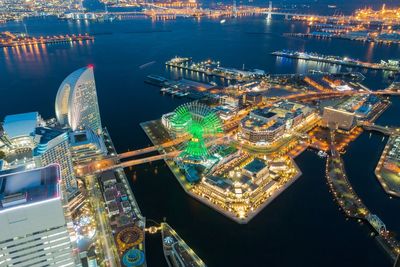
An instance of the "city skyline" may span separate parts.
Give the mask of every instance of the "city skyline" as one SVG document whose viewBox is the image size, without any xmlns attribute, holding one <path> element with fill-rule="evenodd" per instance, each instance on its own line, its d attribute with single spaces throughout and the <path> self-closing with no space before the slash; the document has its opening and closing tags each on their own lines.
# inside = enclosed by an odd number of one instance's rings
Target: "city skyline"
<svg viewBox="0 0 400 267">
<path fill-rule="evenodd" d="M 276 1 L 255 8 L 238 2 L 207 6 L 183 2 L 134 4 L 121 1 L 102 9 L 89 11 L 76 4 L 56 8 L 48 3 L 42 16 L 35 16 L 44 7 L 33 3 L 33 10 L 13 13 L 0 8 L 2 14 L 0 64 L 0 91 L 5 97 L 0 99 L 0 202 L 1 222 L 6 230 L 0 236 L 0 266 L 115 266 L 119 267 L 152 266 L 332 266 L 392 267 L 399 263 L 400 249 L 399 232 L 400 161 L 398 115 L 400 83 L 400 7 L 389 2 L 371 9 L 360 3 L 349 3 L 346 11 L 341 9 L 341 3 L 319 2 L 312 5 L 302 0 L 300 6 Z"/>
</svg>

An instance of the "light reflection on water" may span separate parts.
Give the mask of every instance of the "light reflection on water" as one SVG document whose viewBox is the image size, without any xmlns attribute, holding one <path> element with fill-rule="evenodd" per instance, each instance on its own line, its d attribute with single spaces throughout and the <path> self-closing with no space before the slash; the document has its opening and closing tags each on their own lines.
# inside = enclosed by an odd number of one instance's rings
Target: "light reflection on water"
<svg viewBox="0 0 400 267">
<path fill-rule="evenodd" d="M 109 23 L 72 22 L 68 21 L 27 21 L 28 30 L 31 35 L 48 35 L 89 32 L 95 35 L 95 42 L 87 44 L 59 44 L 0 50 L 0 93 L 8 97 L 0 97 L 0 120 L 7 114 L 38 110 L 46 118 L 54 115 L 54 99 L 58 86 L 69 73 L 89 63 L 95 64 L 95 74 L 102 120 L 110 131 L 118 151 L 147 146 L 149 141 L 139 126 L 140 122 L 156 119 L 188 100 L 161 96 L 158 88 L 143 83 L 145 76 L 151 74 L 179 77 L 192 74 L 180 71 L 169 71 L 162 63 L 175 56 L 192 56 L 195 62 L 210 58 L 221 61 L 221 65 L 227 67 L 242 67 L 263 69 L 270 73 L 291 73 L 316 68 L 327 71 L 339 71 L 339 67 L 327 65 L 277 59 L 269 54 L 277 50 L 288 49 L 342 56 L 346 55 L 363 60 L 386 60 L 400 53 L 399 46 L 382 46 L 339 40 L 319 40 L 282 37 L 283 33 L 293 31 L 305 31 L 306 27 L 300 23 L 272 20 L 269 24 L 263 19 L 253 18 L 233 19 L 221 25 L 218 20 L 201 20 L 151 21 L 142 19 Z M 304 175 L 264 210 L 248 225 L 237 225 L 211 209 L 186 195 L 165 165 L 160 162 L 128 169 L 128 177 L 138 177 L 131 184 L 144 216 L 160 219 L 166 216 L 169 222 L 185 240 L 205 261 L 209 266 L 264 266 L 266 262 L 271 267 L 300 266 L 389 267 L 386 256 L 369 236 L 369 230 L 351 221 L 346 221 L 329 193 L 324 176 L 324 162 L 312 152 L 307 151 L 296 160 Z M 371 172 L 366 172 L 364 166 L 373 166 L 377 163 L 374 157 L 365 159 L 363 154 L 376 155 L 384 146 L 380 137 L 377 143 L 361 140 L 348 149 L 346 165 L 355 181 L 355 188 L 374 210 L 396 231 L 400 232 L 397 200 L 388 200 Z M 160 266 L 164 260 L 160 240 L 146 240 L 148 266 Z M 366 85 L 380 88 L 387 74 L 366 71 Z M 398 102 L 386 111 L 381 124 L 398 123 Z M 16 23 L 0 25 L 0 31 L 6 27 L 14 31 L 23 31 L 23 25 Z M 137 69 L 139 65 L 153 61 L 158 62 L 143 69 Z M 211 78 L 201 74 L 191 76 L 209 82 Z M 371 182 L 365 185 L 365 177 Z M 359 157 L 349 156 L 358 153 Z"/>
</svg>

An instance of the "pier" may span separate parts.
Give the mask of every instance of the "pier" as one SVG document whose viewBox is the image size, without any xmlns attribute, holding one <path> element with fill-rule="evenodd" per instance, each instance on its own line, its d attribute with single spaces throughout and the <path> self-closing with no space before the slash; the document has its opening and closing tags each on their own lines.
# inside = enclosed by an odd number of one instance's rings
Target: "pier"
<svg viewBox="0 0 400 267">
<path fill-rule="evenodd" d="M 304 33 L 286 33 L 282 35 L 288 37 L 310 38 L 331 39 L 341 39 L 354 41 L 369 42 L 387 44 L 398 44 L 400 43 L 400 39 L 394 37 L 394 38 L 390 39 L 377 37 L 367 36 L 354 36 L 347 34 L 343 34 L 341 33 L 317 31 L 318 32 Z"/>
<path fill-rule="evenodd" d="M 221 77 L 229 80 L 246 81 L 252 78 L 265 75 L 265 72 L 261 70 L 241 70 L 233 68 L 226 68 L 220 66 L 220 62 L 211 60 L 204 61 L 197 63 L 192 61 L 192 58 L 188 58 L 176 57 L 164 63 L 169 67 L 185 70 L 202 74 L 209 76 Z"/>
<path fill-rule="evenodd" d="M 45 44 L 69 42 L 94 41 L 94 37 L 87 34 L 83 35 L 79 34 L 80 35 L 67 35 L 49 36 L 31 37 L 29 36 L 19 37 L 9 32 L 4 32 L 0 34 L 1 37 L 0 42 L 0 47 L 8 47 L 27 46 Z"/>
<path fill-rule="evenodd" d="M 381 63 L 371 63 L 345 57 L 341 57 L 329 55 L 322 55 L 315 53 L 310 53 L 294 51 L 277 51 L 270 54 L 277 57 L 293 58 L 293 59 L 310 61 L 327 63 L 340 65 L 359 68 L 378 70 L 383 70 L 387 71 L 400 72 L 400 61 L 398 65 L 393 65 Z"/>
<path fill-rule="evenodd" d="M 400 243 L 395 238 L 391 232 L 387 230 L 383 222 L 374 214 L 372 214 L 355 192 L 350 183 L 347 176 L 342 158 L 336 148 L 335 139 L 335 132 L 331 130 L 330 133 L 330 147 L 331 155 L 327 157 L 326 168 L 326 177 L 331 191 L 337 203 L 348 217 L 364 221 L 368 223 L 377 234 L 376 239 L 394 262 L 400 253 Z"/>
</svg>

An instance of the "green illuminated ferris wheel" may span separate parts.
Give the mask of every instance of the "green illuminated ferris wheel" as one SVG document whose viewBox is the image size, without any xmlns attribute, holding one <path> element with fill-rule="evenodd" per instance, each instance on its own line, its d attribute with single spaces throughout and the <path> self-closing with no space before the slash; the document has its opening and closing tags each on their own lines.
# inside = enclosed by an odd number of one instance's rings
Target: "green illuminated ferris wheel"
<svg viewBox="0 0 400 267">
<path fill-rule="evenodd" d="M 191 139 L 187 143 L 184 153 L 192 157 L 197 158 L 207 157 L 208 151 L 204 139 L 206 137 L 211 137 L 223 132 L 222 127 L 222 122 L 216 113 L 208 106 L 195 102 L 190 102 L 182 105 L 176 108 L 174 112 L 175 114 L 171 121 L 174 128 L 181 133 L 187 133 L 191 135 Z"/>
</svg>

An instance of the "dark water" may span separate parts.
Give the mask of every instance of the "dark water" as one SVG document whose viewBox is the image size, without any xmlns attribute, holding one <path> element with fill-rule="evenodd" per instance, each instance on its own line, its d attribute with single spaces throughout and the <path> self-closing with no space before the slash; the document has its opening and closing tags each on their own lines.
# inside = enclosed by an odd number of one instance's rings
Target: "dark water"
<svg viewBox="0 0 400 267">
<path fill-rule="evenodd" d="M 298 49 L 328 54 L 346 55 L 364 60 L 376 61 L 400 56 L 400 47 L 363 44 L 340 40 L 307 40 L 281 37 L 283 32 L 306 30 L 302 24 L 275 20 L 269 23 L 261 18 L 246 18 L 238 20 L 228 20 L 223 26 L 216 20 L 184 20 L 157 22 L 143 19 L 98 23 L 77 23 L 50 19 L 26 21 L 28 32 L 33 35 L 45 35 L 86 32 L 96 35 L 95 42 L 87 44 L 59 44 L 29 48 L 3 49 L 0 53 L 0 119 L 9 114 L 38 110 L 46 118 L 54 116 L 54 100 L 59 85 L 69 73 L 82 66 L 94 64 L 97 87 L 103 123 L 108 127 L 118 151 L 143 147 L 149 145 L 149 141 L 139 126 L 140 122 L 158 118 L 186 100 L 160 96 L 158 89 L 143 83 L 144 77 L 149 74 L 165 74 L 164 62 L 175 55 L 191 56 L 196 60 L 211 58 L 221 61 L 224 66 L 257 68 L 273 73 L 306 72 L 310 69 L 320 69 L 326 71 L 340 71 L 336 66 L 276 59 L 268 53 L 281 49 Z M 186 195 L 164 164 L 160 162 L 136 167 L 128 172 L 128 177 L 132 179 L 132 187 L 145 216 L 159 221 L 165 218 L 209 266 L 268 266 L 391 267 L 388 257 L 370 235 L 370 229 L 344 217 L 329 192 L 324 175 L 324 161 L 316 156 L 314 152 L 308 151 L 296 159 L 303 173 L 302 177 L 247 225 L 238 225 Z M 382 218 L 390 229 L 400 233 L 400 199 L 390 199 L 380 187 L 374 176 L 373 171 L 383 148 L 382 136 L 365 133 L 350 146 L 345 157 L 345 163 L 354 187 L 372 211 Z M 147 259 L 150 266 L 165 266 L 159 237 L 149 236 L 147 240 Z M 366 83 L 373 88 L 381 88 L 388 85 L 382 72 L 366 72 Z M 395 103 L 378 122 L 391 125 L 398 124 L 399 99 L 394 99 Z M 6 25 L 0 25 L 0 30 L 25 31 L 22 24 L 11 23 Z M 138 67 L 153 61 L 157 62 L 144 68 Z"/>
</svg>

